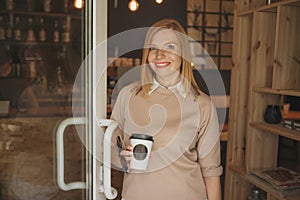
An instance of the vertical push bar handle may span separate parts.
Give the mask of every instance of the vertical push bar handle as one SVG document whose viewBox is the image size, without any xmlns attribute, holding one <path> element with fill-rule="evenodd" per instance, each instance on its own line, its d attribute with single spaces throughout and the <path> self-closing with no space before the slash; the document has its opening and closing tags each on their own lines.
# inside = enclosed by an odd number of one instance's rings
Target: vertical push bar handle
<svg viewBox="0 0 300 200">
<path fill-rule="evenodd" d="M 115 199 L 117 196 L 117 190 L 111 186 L 111 141 L 112 135 L 114 131 L 118 126 L 118 125 L 115 121 L 107 119 L 101 119 L 99 123 L 101 127 L 107 127 L 105 131 L 103 145 L 103 153 L 104 151 L 103 158 L 103 190 L 105 195 L 107 199 Z"/>
<path fill-rule="evenodd" d="M 58 185 L 62 190 L 67 191 L 77 189 L 86 189 L 86 183 L 84 182 L 73 182 L 66 184 L 64 178 L 64 131 L 67 126 L 77 124 L 85 124 L 85 118 L 81 117 L 77 117 L 79 118 L 68 118 L 62 121 L 59 125 L 56 134 L 56 140 L 57 168 L 57 181 Z"/>
</svg>

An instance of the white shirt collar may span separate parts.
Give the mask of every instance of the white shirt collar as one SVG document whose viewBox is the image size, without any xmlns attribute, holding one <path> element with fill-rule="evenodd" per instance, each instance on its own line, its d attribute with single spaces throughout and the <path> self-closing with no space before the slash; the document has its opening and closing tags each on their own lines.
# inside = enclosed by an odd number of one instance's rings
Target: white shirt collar
<svg viewBox="0 0 300 200">
<path fill-rule="evenodd" d="M 177 90 L 181 96 L 183 96 L 185 98 L 187 96 L 186 91 L 182 82 L 183 81 L 180 81 L 176 84 L 172 86 L 167 87 L 163 86 L 154 78 L 153 77 L 153 82 L 149 92 L 148 94 L 151 95 L 157 88 L 162 87 L 166 89 L 173 90 Z"/>
</svg>

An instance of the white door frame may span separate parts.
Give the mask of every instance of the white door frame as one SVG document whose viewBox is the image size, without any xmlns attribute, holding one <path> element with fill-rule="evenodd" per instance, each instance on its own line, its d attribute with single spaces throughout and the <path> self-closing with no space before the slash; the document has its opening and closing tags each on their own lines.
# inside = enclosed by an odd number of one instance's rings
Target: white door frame
<svg viewBox="0 0 300 200">
<path fill-rule="evenodd" d="M 103 193 L 100 193 L 100 188 L 103 183 L 102 182 L 100 177 L 102 176 L 102 164 L 99 160 L 100 157 L 101 161 L 103 157 L 102 153 L 103 143 L 103 135 L 96 134 L 96 130 L 98 130 L 99 123 L 96 118 L 106 118 L 106 107 L 107 103 L 106 101 L 107 91 L 106 70 L 102 79 L 98 80 L 99 77 L 94 77 L 92 76 L 98 73 L 95 73 L 98 66 L 94 64 L 92 70 L 93 74 L 88 74 L 92 81 L 92 88 L 88 91 L 92 91 L 92 107 L 88 106 L 91 116 L 93 137 L 92 145 L 93 149 L 92 164 L 93 165 L 92 170 L 92 200 L 107 200 Z M 100 43 L 106 47 L 106 43 L 102 43 L 107 39 L 107 0 L 92 0 L 93 5 L 92 6 L 92 27 L 90 27 L 92 30 L 92 49 L 95 49 Z M 105 55 L 95 58 L 98 60 L 93 63 L 107 63 L 107 51 L 105 51 Z M 93 110 L 96 109 L 97 116 L 94 115 Z M 98 59 L 103 59 L 99 61 Z"/>
</svg>

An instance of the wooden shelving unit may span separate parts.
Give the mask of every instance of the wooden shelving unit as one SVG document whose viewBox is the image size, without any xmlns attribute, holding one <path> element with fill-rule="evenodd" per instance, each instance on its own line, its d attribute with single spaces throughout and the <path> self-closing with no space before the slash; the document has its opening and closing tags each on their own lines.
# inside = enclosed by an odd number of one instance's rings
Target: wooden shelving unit
<svg viewBox="0 0 300 200">
<path fill-rule="evenodd" d="M 277 90 L 270 88 L 266 88 L 260 87 L 262 88 L 253 88 L 253 91 L 256 92 L 267 93 L 281 95 L 289 96 L 293 96 L 300 97 L 300 90 L 298 89 L 292 89 L 294 90 L 290 89 L 291 90 L 283 89 L 275 89 Z"/>
<path fill-rule="evenodd" d="M 291 59 L 295 55 L 296 51 L 300 49 L 300 41 L 297 36 L 300 31 L 300 0 L 282 0 L 266 5 L 266 1 L 260 0 L 253 1 L 247 0 L 236 0 L 236 8 L 234 16 L 233 65 L 231 79 L 231 88 L 229 118 L 229 131 L 227 151 L 227 161 L 225 191 L 225 200 L 234 200 L 247 199 L 254 185 L 267 192 L 267 200 L 290 200 L 299 199 L 300 194 L 300 190 L 281 191 L 276 189 L 270 184 L 251 174 L 251 170 L 277 167 L 279 136 L 293 140 L 300 141 L 300 132 L 283 127 L 282 124 L 273 125 L 265 123 L 263 117 L 267 105 L 273 104 L 282 105 L 286 96 L 300 97 L 300 67 Z M 294 112 L 293 115 L 298 116 L 299 112 Z M 285 119 L 291 116 L 284 116 Z"/>
<path fill-rule="evenodd" d="M 280 191 L 276 189 L 271 185 L 263 180 L 253 175 L 247 174 L 245 177 L 246 180 L 251 183 L 259 187 L 265 191 L 267 191 L 269 197 L 267 198 L 270 199 L 281 199 L 298 200 L 299 198 L 299 194 L 300 190 L 292 190 Z"/>
<path fill-rule="evenodd" d="M 287 128 L 284 127 L 280 124 L 272 125 L 274 124 L 268 124 L 264 122 L 253 122 L 255 123 L 250 123 L 250 126 L 257 129 L 267 132 L 271 132 L 271 133 L 279 135 L 285 137 L 295 140 L 300 141 L 300 133 L 299 131 L 291 130 Z"/>
</svg>

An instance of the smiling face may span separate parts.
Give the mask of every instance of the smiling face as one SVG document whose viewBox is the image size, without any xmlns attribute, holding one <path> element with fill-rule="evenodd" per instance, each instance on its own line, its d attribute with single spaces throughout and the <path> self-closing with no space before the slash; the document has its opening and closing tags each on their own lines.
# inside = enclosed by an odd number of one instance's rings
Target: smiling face
<svg viewBox="0 0 300 200">
<path fill-rule="evenodd" d="M 165 86 L 170 86 L 176 84 L 180 79 L 180 69 L 182 62 L 181 53 L 182 51 L 179 39 L 173 30 L 169 29 L 164 29 L 158 31 L 153 37 L 150 43 L 150 49 L 147 60 L 151 68 L 154 72 L 156 74 L 156 78 L 159 83 Z"/>
</svg>

